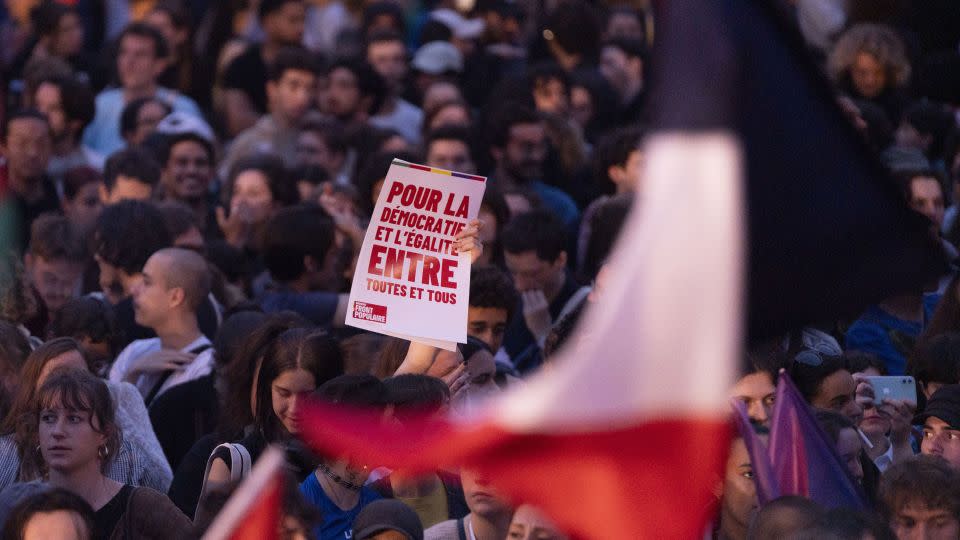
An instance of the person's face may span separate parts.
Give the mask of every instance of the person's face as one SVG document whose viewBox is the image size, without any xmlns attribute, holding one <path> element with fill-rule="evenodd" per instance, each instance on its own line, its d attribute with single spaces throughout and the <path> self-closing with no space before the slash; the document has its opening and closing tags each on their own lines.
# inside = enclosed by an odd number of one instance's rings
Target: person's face
<svg viewBox="0 0 960 540">
<path fill-rule="evenodd" d="M 629 84 L 630 78 L 629 58 L 619 47 L 607 46 L 602 49 L 599 68 L 601 73 L 607 80 L 610 84 L 622 94 L 626 89 Z"/>
<path fill-rule="evenodd" d="M 384 78 L 392 92 L 399 93 L 402 87 L 408 71 L 406 45 L 400 41 L 383 41 L 370 44 L 367 49 L 367 61 L 374 69 L 378 73 Z"/>
<path fill-rule="evenodd" d="M 74 512 L 65 510 L 56 510 L 49 512 L 39 512 L 32 515 L 24 526 L 23 540 L 47 540 L 51 539 L 72 540 L 90 540 L 91 532 L 79 515 Z"/>
<path fill-rule="evenodd" d="M 62 206 L 65 215 L 80 232 L 84 236 L 92 230 L 102 210 L 103 206 L 100 196 L 101 182 L 90 182 L 78 189 L 73 200 L 64 199 Z"/>
<path fill-rule="evenodd" d="M 257 224 L 267 222 L 275 207 L 275 202 L 266 175 L 259 170 L 247 170 L 239 174 L 235 180 L 231 202 L 231 208 L 235 209 L 244 206 L 249 210 L 252 223 Z"/>
<path fill-rule="evenodd" d="M 426 154 L 427 164 L 433 167 L 472 174 L 476 173 L 476 168 L 471 158 L 469 149 L 464 142 L 456 139 L 437 139 L 430 144 Z"/>
<path fill-rule="evenodd" d="M 68 123 L 62 104 L 61 96 L 59 87 L 48 82 L 43 82 L 38 86 L 34 96 L 34 105 L 37 110 L 46 116 L 50 127 L 50 131 L 54 140 L 63 140 L 66 136 L 70 135 Z"/>
<path fill-rule="evenodd" d="M 725 530 L 740 530 L 746 532 L 751 514 L 758 506 L 754 476 L 751 461 L 743 439 L 739 438 L 733 441 L 725 468 L 721 502 L 721 527 Z"/>
<path fill-rule="evenodd" d="M 429 128 L 432 130 L 444 126 L 470 126 L 471 120 L 469 111 L 459 104 L 451 104 L 441 108 L 431 119 Z"/>
<path fill-rule="evenodd" d="M 923 431 L 923 439 L 921 443 L 921 453 L 943 457 L 953 468 L 960 470 L 960 431 L 952 427 L 946 422 L 936 417 L 930 417 L 925 421 Z"/>
<path fill-rule="evenodd" d="M 329 74 L 324 107 L 326 112 L 342 120 L 350 120 L 360 109 L 361 96 L 357 79 L 354 73 L 348 69 L 342 67 L 333 70 Z"/>
<path fill-rule="evenodd" d="M 774 405 L 776 389 L 771 376 L 765 372 L 754 372 L 743 377 L 734 385 L 731 397 L 744 403 L 751 420 L 757 423 L 768 427 Z"/>
<path fill-rule="evenodd" d="M 511 512 L 511 509 L 504 498 L 489 484 L 489 479 L 477 471 L 465 468 L 460 471 L 465 499 L 471 512 L 485 518 L 496 517 Z"/>
<path fill-rule="evenodd" d="M 296 46 L 302 42 L 306 12 L 306 8 L 303 2 L 286 2 L 282 8 L 268 15 L 263 22 L 263 26 L 268 39 L 279 44 L 290 46 Z"/>
<path fill-rule="evenodd" d="M 838 435 L 837 452 L 841 460 L 858 483 L 862 483 L 864 472 L 860 460 L 860 456 L 863 448 L 861 439 L 858 433 L 852 428 L 841 429 Z"/>
<path fill-rule="evenodd" d="M 37 290 L 51 314 L 57 311 L 68 301 L 79 296 L 83 273 L 83 264 L 63 259 L 48 260 L 38 256 L 32 256 L 28 254 L 26 258 L 26 269 L 31 282 Z"/>
<path fill-rule="evenodd" d="M 886 85 L 886 78 L 883 66 L 873 55 L 865 52 L 860 52 L 856 57 L 851 67 L 850 73 L 852 82 L 855 88 L 860 95 L 866 98 L 873 98 L 879 95 L 883 90 Z"/>
<path fill-rule="evenodd" d="M 327 173 L 331 174 L 337 172 L 331 169 L 332 161 L 331 152 L 323 138 L 319 134 L 309 131 L 299 133 L 296 144 L 296 155 L 298 163 L 302 165 L 312 165 L 322 167 Z"/>
<path fill-rule="evenodd" d="M 851 374 L 845 370 L 840 370 L 825 378 L 820 385 L 819 391 L 811 400 L 811 404 L 815 407 L 834 411 L 845 416 L 855 424 L 859 424 L 863 414 L 861 406 L 856 402 L 855 395 L 856 384 Z"/>
<path fill-rule="evenodd" d="M 129 136 L 129 142 L 133 145 L 139 145 L 151 134 L 155 131 L 157 126 L 168 113 L 168 109 L 164 105 L 157 101 L 149 101 L 139 108 L 137 114 L 136 123 L 134 131 Z"/>
<path fill-rule="evenodd" d="M 204 146 L 199 142 L 192 140 L 185 140 L 177 143 L 170 149 L 169 157 L 164 174 L 165 185 L 167 189 L 167 194 L 178 200 L 190 202 L 206 199 L 213 172 L 211 161 Z"/>
<path fill-rule="evenodd" d="M 538 80 L 534 87 L 533 94 L 536 109 L 539 111 L 559 115 L 565 115 L 569 109 L 569 99 L 568 90 L 564 83 L 557 79 L 548 79 L 546 80 Z"/>
<path fill-rule="evenodd" d="M 275 82 L 268 82 L 267 91 L 273 110 L 292 123 L 300 119 L 307 112 L 314 101 L 316 92 L 316 77 L 312 72 L 288 69 L 284 72 L 279 80 Z"/>
<path fill-rule="evenodd" d="M 129 293 L 124 284 L 125 280 L 123 271 L 117 267 L 105 261 L 98 256 L 94 256 L 99 268 L 99 285 L 104 296 L 111 305 L 115 305 L 125 299 Z"/>
<path fill-rule="evenodd" d="M 911 205 L 914 209 L 928 217 L 934 224 L 938 231 L 943 223 L 944 213 L 944 199 L 942 189 L 940 184 L 935 178 L 929 177 L 917 177 L 912 180 L 910 185 L 911 197 Z"/>
<path fill-rule="evenodd" d="M 117 68 L 119 80 L 124 88 L 140 88 L 152 85 L 163 70 L 165 65 L 164 59 L 157 57 L 154 41 L 146 36 L 132 35 L 127 35 L 121 40 L 117 57 Z"/>
<path fill-rule="evenodd" d="M 45 462 L 50 469 L 64 473 L 73 472 L 92 463 L 98 462 L 98 449 L 106 443 L 106 436 L 99 432 L 96 419 L 91 420 L 91 412 L 69 409 L 57 403 L 40 411 L 38 437 L 41 452 Z"/>
<path fill-rule="evenodd" d="M 503 153 L 504 159 L 504 166 L 510 174 L 522 182 L 537 180 L 542 176 L 542 166 L 547 154 L 547 144 L 545 130 L 542 124 L 537 123 L 519 124 L 510 127 L 507 143 Z"/>
<path fill-rule="evenodd" d="M 518 507 L 514 513 L 508 532 L 507 540 L 565 540 L 569 537 L 564 534 L 548 519 L 533 506 L 524 504 Z"/>
<path fill-rule="evenodd" d="M 468 335 L 479 339 L 489 346 L 491 350 L 498 351 L 502 345 L 507 323 L 507 312 L 503 309 L 491 307 L 480 307 L 468 306 Z"/>
<path fill-rule="evenodd" d="M 153 194 L 153 186 L 138 179 L 122 175 L 118 175 L 112 190 L 108 192 L 104 186 L 101 190 L 101 199 L 104 204 L 109 206 L 125 200 L 137 200 L 146 201 L 151 199 Z"/>
<path fill-rule="evenodd" d="M 159 253 L 149 257 L 142 271 L 142 277 L 132 288 L 133 303 L 136 322 L 143 326 L 153 328 L 165 319 L 168 312 L 175 305 L 172 296 L 173 289 L 168 288 L 167 278 L 169 274 L 171 261 L 166 255 Z"/>
<path fill-rule="evenodd" d="M 913 505 L 907 505 L 895 512 L 891 519 L 891 527 L 898 540 L 943 540 L 960 538 L 960 521 L 947 509 L 934 509 Z"/>
<path fill-rule="evenodd" d="M 608 172 L 611 178 L 620 190 L 635 191 L 641 183 L 641 175 L 644 162 L 644 155 L 642 151 L 638 149 L 630 153 L 627 162 L 622 166 L 618 165 L 612 166 Z"/>
<path fill-rule="evenodd" d="M 594 116 L 594 110 L 592 98 L 589 90 L 581 86 L 575 86 L 571 88 L 570 104 L 570 117 L 582 128 L 586 128 Z"/>
<path fill-rule="evenodd" d="M 606 33 L 607 38 L 621 38 L 642 40 L 644 36 L 643 24 L 637 14 L 625 13 L 616 13 L 610 17 L 607 24 Z"/>
<path fill-rule="evenodd" d="M 51 154 L 51 136 L 48 123 L 37 118 L 20 118 L 11 121 L 8 125 L 7 139 L 4 155 L 7 161 L 7 165 L 10 173 L 22 179 L 38 179 L 45 173 Z"/>
<path fill-rule="evenodd" d="M 422 105 L 423 111 L 432 111 L 442 104 L 457 101 L 463 99 L 462 93 L 457 85 L 444 81 L 440 81 L 429 86 L 426 90 L 423 97 Z"/>
<path fill-rule="evenodd" d="M 860 428 L 866 435 L 877 438 L 884 436 L 891 430 L 891 418 L 884 408 L 873 406 L 868 407 L 864 407 L 862 419 L 859 425 Z"/>
<path fill-rule="evenodd" d="M 84 36 L 84 31 L 81 20 L 77 14 L 73 13 L 69 13 L 61 17 L 58 23 L 52 48 L 54 54 L 63 58 L 70 58 L 75 56 L 81 52 L 83 46 Z"/>
<path fill-rule="evenodd" d="M 86 371 L 88 368 L 87 364 L 80 352 L 75 350 L 71 350 L 50 359 L 43 366 L 37 379 L 35 391 L 40 389 L 43 384 L 54 371 L 61 368 L 67 368 L 78 369 Z"/>
<path fill-rule="evenodd" d="M 282 372 L 271 384 L 272 401 L 274 413 L 289 433 L 294 434 L 298 433 L 299 408 L 305 396 L 317 388 L 314 376 L 306 370 L 298 368 Z"/>
<path fill-rule="evenodd" d="M 535 251 L 530 251 L 517 254 L 506 252 L 505 257 L 506 266 L 512 277 L 516 288 L 520 292 L 532 290 L 541 290 L 545 292 L 553 287 L 558 281 L 562 281 L 562 275 L 565 263 L 565 257 L 558 257 L 557 261 L 547 261 L 539 259 Z"/>
</svg>

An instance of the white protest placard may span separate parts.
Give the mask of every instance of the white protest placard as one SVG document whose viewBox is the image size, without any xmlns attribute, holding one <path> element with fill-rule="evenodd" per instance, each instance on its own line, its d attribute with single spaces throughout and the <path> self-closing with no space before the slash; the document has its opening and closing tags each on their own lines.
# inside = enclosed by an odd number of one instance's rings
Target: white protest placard
<svg viewBox="0 0 960 540">
<path fill-rule="evenodd" d="M 346 323 L 355 327 L 451 350 L 466 340 L 471 261 L 469 255 L 457 253 L 452 244 L 455 238 L 478 214 L 486 184 L 486 178 L 394 160 L 388 171 L 360 252 L 350 293 Z"/>
</svg>

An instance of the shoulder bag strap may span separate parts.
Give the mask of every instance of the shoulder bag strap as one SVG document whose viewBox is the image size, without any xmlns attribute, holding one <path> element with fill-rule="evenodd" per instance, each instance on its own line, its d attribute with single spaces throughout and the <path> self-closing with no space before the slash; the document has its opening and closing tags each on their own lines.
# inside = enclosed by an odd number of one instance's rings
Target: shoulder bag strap
<svg viewBox="0 0 960 540">
<path fill-rule="evenodd" d="M 145 405 L 149 408 L 155 398 L 165 383 L 174 372 L 174 370 L 168 370 L 163 372 L 159 380 L 155 384 L 145 398 Z M 212 347 L 210 343 L 205 343 L 187 351 L 187 353 L 197 355 Z"/>
</svg>

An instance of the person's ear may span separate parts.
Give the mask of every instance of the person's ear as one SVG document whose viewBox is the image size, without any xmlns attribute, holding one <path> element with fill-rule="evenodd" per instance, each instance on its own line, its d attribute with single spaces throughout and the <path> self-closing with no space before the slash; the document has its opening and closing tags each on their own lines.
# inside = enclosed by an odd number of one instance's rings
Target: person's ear
<svg viewBox="0 0 960 540">
<path fill-rule="evenodd" d="M 171 307 L 179 306 L 185 303 L 186 298 L 184 289 L 181 287 L 174 287 L 168 291 L 168 299 Z"/>
<path fill-rule="evenodd" d="M 557 258 L 554 262 L 554 269 L 560 269 L 564 268 L 567 264 L 568 260 L 568 256 L 566 251 L 561 251 Z"/>
<path fill-rule="evenodd" d="M 608 177 L 616 184 L 623 183 L 626 172 L 625 168 L 618 165 L 612 165 L 608 167 L 607 172 Z"/>
</svg>

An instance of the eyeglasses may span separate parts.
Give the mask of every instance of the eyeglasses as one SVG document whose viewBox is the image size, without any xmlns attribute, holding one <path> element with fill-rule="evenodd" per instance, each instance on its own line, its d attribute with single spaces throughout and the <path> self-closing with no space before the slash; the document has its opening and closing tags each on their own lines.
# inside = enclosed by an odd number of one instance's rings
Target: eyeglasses
<svg viewBox="0 0 960 540">
<path fill-rule="evenodd" d="M 806 366 L 817 367 L 823 364 L 824 360 L 819 352 L 812 350 L 803 350 L 794 357 L 794 362 L 802 364 Z"/>
</svg>

